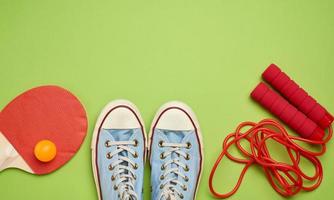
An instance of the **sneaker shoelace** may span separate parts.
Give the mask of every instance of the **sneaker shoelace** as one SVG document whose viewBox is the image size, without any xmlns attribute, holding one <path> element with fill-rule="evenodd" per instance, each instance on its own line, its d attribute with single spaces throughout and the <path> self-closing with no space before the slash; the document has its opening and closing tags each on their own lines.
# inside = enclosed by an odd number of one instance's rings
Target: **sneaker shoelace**
<svg viewBox="0 0 334 200">
<path fill-rule="evenodd" d="M 188 160 L 190 159 L 190 155 L 181 150 L 185 148 L 190 148 L 191 144 L 189 143 L 184 144 L 180 143 L 166 143 L 160 140 L 159 145 L 161 148 L 166 147 L 170 147 L 169 149 L 162 153 L 159 158 L 164 159 L 170 156 L 170 159 L 165 162 L 160 168 L 165 171 L 160 177 L 161 182 L 160 189 L 162 190 L 159 200 L 174 200 L 183 199 L 184 197 L 183 193 L 177 189 L 177 184 L 182 188 L 183 192 L 187 190 L 187 185 L 177 179 L 180 177 L 186 182 L 190 179 L 182 172 L 185 171 L 189 171 L 189 167 L 180 160 L 181 156 Z M 179 155 L 175 158 L 172 158 L 172 154 Z M 167 166 L 171 166 L 171 167 L 167 169 Z M 183 171 L 180 171 L 182 167 Z"/>
<path fill-rule="evenodd" d="M 114 183 L 114 190 L 118 192 L 118 196 L 120 200 L 136 200 L 139 198 L 135 192 L 135 184 L 136 176 L 134 171 L 138 168 L 137 164 L 127 157 L 131 154 L 134 158 L 138 157 L 138 153 L 128 146 L 137 146 L 138 142 L 137 140 L 131 141 L 108 141 L 104 144 L 108 147 L 116 146 L 116 150 L 112 152 L 107 153 L 107 158 L 110 159 L 114 156 L 118 154 L 118 160 L 114 162 L 109 165 L 109 170 L 113 172 L 111 179 Z"/>
</svg>

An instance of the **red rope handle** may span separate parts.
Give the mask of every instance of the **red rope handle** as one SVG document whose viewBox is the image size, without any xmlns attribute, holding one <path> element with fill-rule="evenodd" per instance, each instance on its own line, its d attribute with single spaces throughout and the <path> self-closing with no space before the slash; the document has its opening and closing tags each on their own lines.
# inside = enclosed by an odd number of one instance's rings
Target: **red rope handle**
<svg viewBox="0 0 334 200">
<path fill-rule="evenodd" d="M 227 198 L 234 194 L 240 186 L 244 176 L 250 166 L 257 164 L 262 167 L 269 182 L 276 191 L 283 196 L 292 196 L 302 190 L 311 191 L 317 188 L 321 183 L 323 176 L 323 172 L 321 163 L 317 157 L 324 154 L 326 150 L 326 144 L 332 136 L 332 127 L 329 127 L 327 137 L 322 141 L 315 141 L 299 137 L 291 136 L 280 123 L 270 119 L 265 119 L 258 123 L 250 122 L 244 122 L 240 124 L 234 132 L 229 134 L 225 139 L 223 143 L 223 148 L 211 171 L 209 179 L 209 187 L 212 194 L 217 198 Z M 218 167 L 225 155 L 231 161 L 245 165 L 236 184 L 232 190 L 224 194 L 217 192 L 213 185 L 213 178 Z M 290 164 L 278 161 L 271 157 L 266 141 L 273 140 L 285 147 L 291 161 Z M 310 176 L 306 175 L 299 166 L 300 161 L 302 157 L 308 160 L 314 165 L 315 171 L 314 175 Z M 321 148 L 319 152 L 311 151 L 299 145 L 296 141 L 303 142 L 308 144 L 319 145 Z M 243 159 L 235 157 L 228 152 L 229 148 L 233 145 L 236 147 L 244 157 Z M 247 151 L 241 144 L 241 141 L 247 141 L 251 151 Z M 305 185 L 305 181 L 312 182 L 312 185 L 308 186 Z M 245 133 L 241 130 L 248 129 Z"/>
</svg>

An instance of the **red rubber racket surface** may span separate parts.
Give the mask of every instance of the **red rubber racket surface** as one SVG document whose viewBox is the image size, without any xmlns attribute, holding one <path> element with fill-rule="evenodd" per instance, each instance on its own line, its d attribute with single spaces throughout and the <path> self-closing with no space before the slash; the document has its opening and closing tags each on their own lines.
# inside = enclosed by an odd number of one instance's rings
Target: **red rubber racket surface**
<svg viewBox="0 0 334 200">
<path fill-rule="evenodd" d="M 30 167 L 35 174 L 44 174 L 49 173 L 61 167 L 74 156 L 80 147 L 87 133 L 87 120 L 86 113 L 83 106 L 75 96 L 68 91 L 57 86 L 41 86 L 27 91 L 23 93 L 10 102 L 0 113 L 0 131 L 7 139 Z M 35 158 L 34 152 L 34 148 L 37 142 L 45 139 L 50 140 L 56 144 L 57 150 L 57 154 L 54 160 L 46 163 L 41 162 Z"/>
</svg>

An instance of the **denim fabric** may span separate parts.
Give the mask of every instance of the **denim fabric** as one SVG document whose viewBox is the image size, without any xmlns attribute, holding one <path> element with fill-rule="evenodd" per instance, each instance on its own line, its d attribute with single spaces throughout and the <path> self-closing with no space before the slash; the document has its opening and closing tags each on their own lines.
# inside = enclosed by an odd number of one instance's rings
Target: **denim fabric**
<svg viewBox="0 0 334 200">
<path fill-rule="evenodd" d="M 199 176 L 201 164 L 200 151 L 200 144 L 199 144 L 194 130 L 188 131 L 176 131 L 170 130 L 154 129 L 154 135 L 151 147 L 151 174 L 152 196 L 152 200 L 160 200 L 161 191 L 160 186 L 162 182 L 159 177 L 165 172 L 161 168 L 162 164 L 171 159 L 178 158 L 185 164 L 189 166 L 189 170 L 187 173 L 182 167 L 178 167 L 180 171 L 190 179 L 187 183 L 182 177 L 178 177 L 174 174 L 170 174 L 165 180 L 173 176 L 183 183 L 187 186 L 187 191 L 183 191 L 183 190 L 178 184 L 177 188 L 184 196 L 183 200 L 190 200 L 194 199 L 197 182 Z M 190 142 L 192 146 L 188 149 L 183 147 L 182 150 L 190 155 L 190 159 L 187 160 L 181 156 L 180 157 L 175 153 L 163 159 L 159 155 L 172 147 L 159 147 L 159 141 L 170 143 L 185 143 Z M 169 166 L 167 166 L 166 171 L 172 167 L 176 167 L 174 163 Z"/>
<path fill-rule="evenodd" d="M 107 140 L 112 141 L 133 141 L 136 139 L 138 142 L 138 146 L 129 146 L 137 152 L 139 157 L 135 158 L 131 155 L 125 155 L 123 151 L 123 156 L 127 156 L 133 161 L 138 164 L 138 169 L 134 170 L 137 178 L 135 184 L 135 191 L 139 198 L 139 200 L 142 200 L 143 178 L 144 168 L 144 164 L 143 162 L 145 150 L 144 149 L 144 140 L 141 128 L 135 129 L 128 129 L 124 130 L 114 129 L 102 129 L 99 134 L 98 146 L 97 151 L 98 172 L 100 180 L 101 194 L 103 200 L 117 200 L 119 199 L 117 191 L 114 190 L 114 185 L 111 179 L 112 173 L 113 172 L 109 170 L 108 166 L 112 163 L 118 159 L 118 155 L 114 156 L 109 160 L 106 156 L 108 152 L 116 151 L 116 146 L 106 147 L 105 143 Z"/>
</svg>

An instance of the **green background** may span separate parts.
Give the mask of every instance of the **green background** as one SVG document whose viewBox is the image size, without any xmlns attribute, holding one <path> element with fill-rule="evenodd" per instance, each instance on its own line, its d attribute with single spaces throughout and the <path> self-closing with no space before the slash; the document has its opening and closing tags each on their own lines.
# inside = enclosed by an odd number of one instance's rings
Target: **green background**
<svg viewBox="0 0 334 200">
<path fill-rule="evenodd" d="M 169 100 L 183 100 L 192 107 L 198 116 L 203 133 L 205 148 L 205 168 L 197 199 L 202 200 L 212 199 L 208 189 L 208 176 L 213 163 L 221 148 L 221 143 L 225 136 L 241 122 L 248 120 L 255 121 L 272 116 L 249 98 L 249 93 L 260 80 L 261 73 L 269 63 L 276 63 L 325 106 L 334 113 L 333 73 L 334 33 L 334 0 L 258 0 L 254 1 L 228 0 L 52 0 L 0 0 L 0 107 L 4 107 L 8 102 L 21 92 L 33 87 L 46 84 L 56 84 L 71 90 L 85 105 L 89 120 L 89 130 L 84 143 L 77 155 L 66 165 L 54 173 L 43 176 L 36 176 L 14 169 L 7 170 L 0 173 L 0 198 L 4 200 L 25 199 L 74 199 L 89 200 L 97 198 L 91 167 L 89 146 L 95 121 L 104 105 L 111 100 L 123 98 L 133 101 L 140 108 L 147 128 L 159 106 Z M 270 186 L 260 168 L 252 167 L 247 174 L 241 188 L 231 199 L 283 199 Z M 328 145 L 328 152 L 321 158 L 324 168 L 324 179 L 320 188 L 313 192 L 302 192 L 293 199 L 328 199 L 333 190 L 334 180 L 334 145 L 331 141 Z M 230 189 L 239 175 L 240 168 L 225 161 L 218 173 L 216 184 L 222 192 Z M 149 200 L 149 169 L 148 164 L 145 171 L 145 200 Z"/>
</svg>

